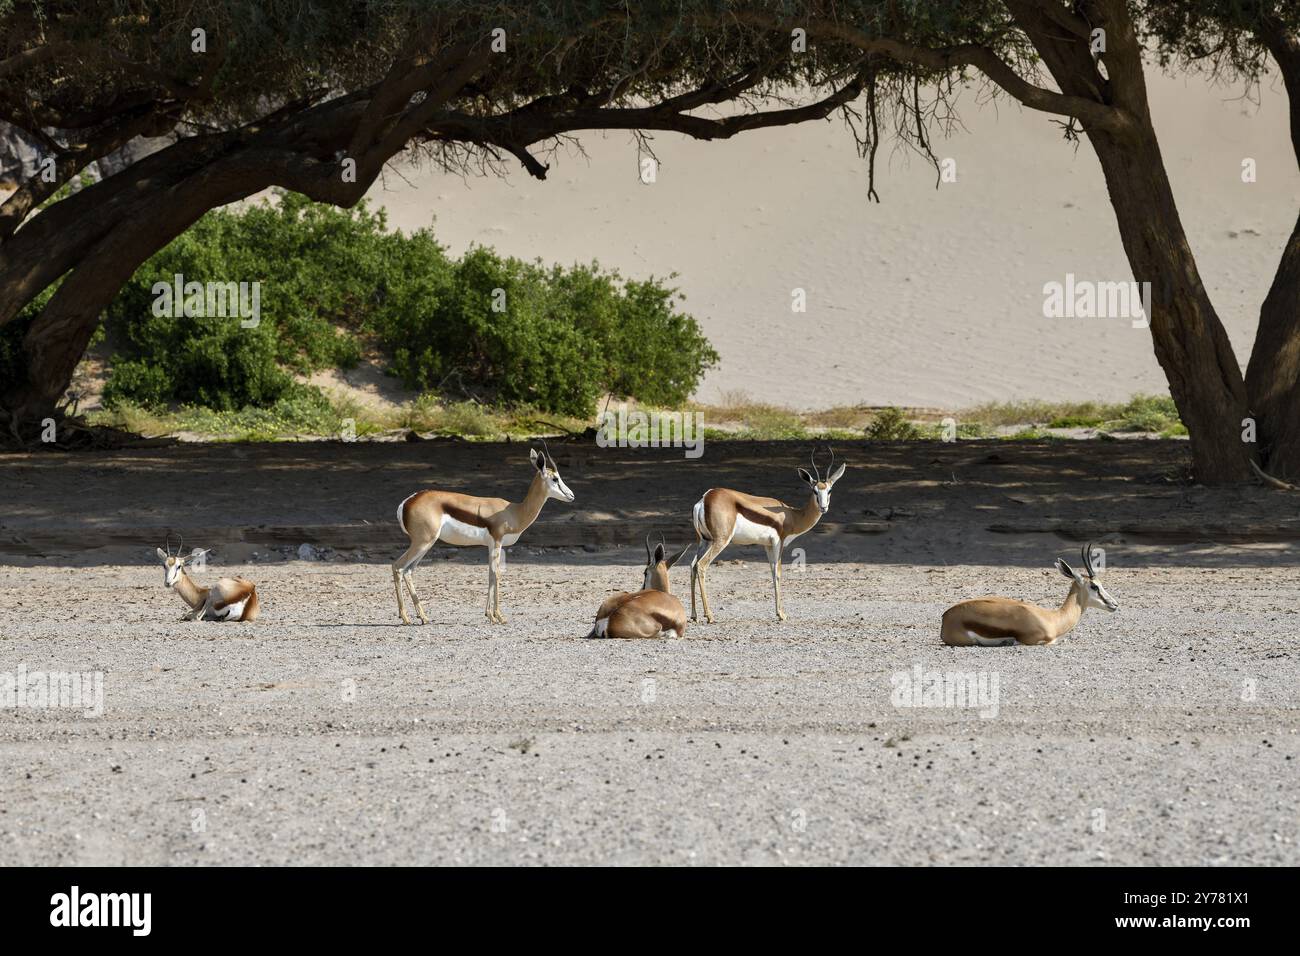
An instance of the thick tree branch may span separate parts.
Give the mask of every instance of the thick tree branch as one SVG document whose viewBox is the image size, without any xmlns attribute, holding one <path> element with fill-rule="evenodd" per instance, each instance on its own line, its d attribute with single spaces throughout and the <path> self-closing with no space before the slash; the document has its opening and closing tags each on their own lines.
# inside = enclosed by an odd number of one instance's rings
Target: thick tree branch
<svg viewBox="0 0 1300 956">
<path fill-rule="evenodd" d="M 1127 135 L 1134 130 L 1133 118 L 1124 111 L 1095 100 L 1054 91 L 1036 85 L 1023 78 L 991 49 L 977 44 L 964 44 L 935 48 L 922 47 L 887 37 L 874 37 L 853 26 L 835 21 L 814 21 L 799 23 L 781 20 L 768 14 L 741 10 L 732 12 L 734 19 L 741 23 L 787 33 L 796 27 L 804 28 L 810 37 L 834 39 L 850 44 L 865 53 L 883 56 L 897 63 L 945 73 L 967 66 L 977 69 L 1003 90 L 1027 107 L 1044 112 L 1075 117 L 1089 130 L 1105 130 L 1117 135 Z"/>
</svg>

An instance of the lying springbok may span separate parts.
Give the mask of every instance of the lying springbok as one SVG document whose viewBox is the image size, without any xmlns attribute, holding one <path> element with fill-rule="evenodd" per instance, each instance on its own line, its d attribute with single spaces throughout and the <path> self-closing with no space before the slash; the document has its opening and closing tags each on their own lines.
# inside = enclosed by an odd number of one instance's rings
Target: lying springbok
<svg viewBox="0 0 1300 956">
<path fill-rule="evenodd" d="M 191 609 L 182 619 L 189 621 L 230 621 L 253 622 L 261 612 L 255 584 L 243 578 L 221 578 L 210 588 L 201 587 L 190 578 L 184 568 L 205 557 L 209 549 L 195 549 L 187 556 L 173 555 L 161 548 L 156 548 L 157 555 L 164 568 L 165 586 L 176 591 Z"/>
<path fill-rule="evenodd" d="M 691 620 L 696 621 L 696 589 L 697 583 L 706 623 L 714 623 L 706 588 L 706 574 L 710 565 L 729 544 L 760 545 L 765 549 L 771 569 L 777 620 L 786 621 L 781 592 L 781 551 L 795 539 L 810 530 L 829 509 L 831 491 L 846 469 L 845 463 L 835 469 L 833 449 L 826 446 L 831 455 L 824 478 L 815 462 L 816 450 L 810 457 L 813 473 L 803 468 L 798 469 L 798 476 L 809 485 L 812 495 L 802 508 L 793 507 L 777 499 L 754 496 L 727 489 L 711 488 L 693 508 L 693 522 L 697 535 L 697 544 L 709 543 L 693 557 L 691 568 Z"/>
<path fill-rule="evenodd" d="M 946 610 L 942 619 L 941 636 L 943 643 L 952 646 L 999 646 L 1051 644 L 1075 627 L 1088 607 L 1103 608 L 1112 612 L 1118 609 L 1118 605 L 1097 579 L 1092 560 L 1092 544 L 1081 549 L 1086 574 L 1080 573 L 1058 558 L 1055 563 L 1057 570 L 1072 583 L 1070 591 L 1059 609 L 1044 608 L 1030 603 L 1003 597 L 987 597 L 963 601 Z"/>
<path fill-rule="evenodd" d="M 667 557 L 662 541 L 651 551 L 648 535 L 646 541 L 647 559 L 643 581 L 643 589 L 637 592 L 617 592 L 602 603 L 588 637 L 627 639 L 635 638 L 684 637 L 686 626 L 685 611 L 680 601 L 670 593 L 669 570 L 689 551 L 689 544 L 671 558 Z"/>
<path fill-rule="evenodd" d="M 530 458 L 536 470 L 524 499 L 516 504 L 500 498 L 477 497 L 453 492 L 432 490 L 417 492 L 403 500 L 396 511 L 399 524 L 410 540 L 410 547 L 391 564 L 401 621 L 405 624 L 411 623 L 403 603 L 402 587 L 404 583 L 422 624 L 429 621 L 413 586 L 412 571 L 434 543 L 440 540 L 456 546 L 482 546 L 488 549 L 488 582 L 486 617 L 493 623 L 507 623 L 499 608 L 499 579 L 502 568 L 502 549 L 513 545 L 538 516 L 545 501 L 552 497 L 568 503 L 574 501 L 574 495 L 564 483 L 548 450 L 542 453 L 530 448 Z"/>
</svg>

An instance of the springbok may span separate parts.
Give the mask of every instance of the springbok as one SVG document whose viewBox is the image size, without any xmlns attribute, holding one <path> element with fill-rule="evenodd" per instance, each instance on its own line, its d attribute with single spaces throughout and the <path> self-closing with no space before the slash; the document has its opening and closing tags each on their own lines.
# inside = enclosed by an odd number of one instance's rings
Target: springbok
<svg viewBox="0 0 1300 956">
<path fill-rule="evenodd" d="M 706 623 L 714 622 L 707 595 L 706 580 L 708 567 L 729 544 L 760 545 L 765 549 L 771 569 L 777 620 L 786 621 L 781 592 L 781 551 L 795 539 L 810 530 L 829 509 L 831 491 L 846 469 L 845 463 L 834 469 L 834 450 L 826 446 L 831 455 L 824 478 L 815 462 L 816 449 L 810 457 L 813 473 L 803 468 L 798 469 L 798 476 L 809 485 L 812 495 L 802 508 L 793 507 L 777 499 L 754 496 L 723 488 L 710 489 L 693 508 L 693 522 L 697 535 L 697 545 L 708 542 L 693 558 L 691 568 L 691 621 L 696 620 L 696 591 L 697 583 Z"/>
<path fill-rule="evenodd" d="M 660 543 L 651 551 L 648 535 L 646 540 L 647 560 L 643 580 L 643 589 L 637 592 L 619 592 L 606 599 L 600 607 L 588 637 L 627 639 L 635 638 L 684 637 L 686 626 L 686 614 L 681 602 L 669 592 L 669 570 L 691 549 L 689 543 L 672 557 L 667 557 L 664 544 Z"/>
<path fill-rule="evenodd" d="M 1051 644 L 1075 627 L 1088 607 L 1103 608 L 1112 612 L 1118 609 L 1118 605 L 1097 579 L 1092 559 L 1093 549 L 1090 543 L 1081 550 L 1085 573 L 1080 573 L 1058 558 L 1055 563 L 1057 570 L 1072 583 L 1069 593 L 1059 609 L 1045 608 L 1022 601 L 1001 597 L 987 597 L 963 601 L 946 610 L 942 619 L 941 636 L 943 643 L 952 646 L 999 646 Z"/>
<path fill-rule="evenodd" d="M 156 548 L 157 555 L 164 568 L 165 586 L 176 591 L 191 609 L 182 620 L 225 621 L 253 622 L 261 612 L 255 584 L 243 578 L 221 578 L 210 588 L 201 587 L 190 578 L 184 569 L 207 555 L 208 549 L 194 549 L 188 556 L 172 555 L 161 548 Z"/>
<path fill-rule="evenodd" d="M 404 583 L 422 624 L 429 621 L 413 586 L 412 570 L 439 539 L 455 546 L 482 546 L 488 549 L 488 582 L 486 617 L 493 623 L 507 623 L 499 608 L 499 579 L 502 568 L 502 549 L 513 545 L 537 517 L 546 500 L 553 498 L 572 503 L 575 496 L 563 481 L 547 449 L 542 453 L 530 448 L 530 458 L 536 470 L 525 497 L 518 504 L 499 498 L 478 497 L 452 492 L 429 490 L 415 493 L 402 501 L 397 510 L 398 523 L 410 540 L 410 547 L 391 564 L 401 621 L 405 624 L 411 623 L 403 603 L 402 587 Z"/>
</svg>

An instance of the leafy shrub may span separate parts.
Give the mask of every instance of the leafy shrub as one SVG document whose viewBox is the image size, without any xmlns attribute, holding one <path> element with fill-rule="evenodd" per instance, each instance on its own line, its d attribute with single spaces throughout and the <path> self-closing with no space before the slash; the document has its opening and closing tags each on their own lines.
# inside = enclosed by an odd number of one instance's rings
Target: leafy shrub
<svg viewBox="0 0 1300 956">
<path fill-rule="evenodd" d="M 116 351 L 105 403 L 131 402 L 148 407 L 167 402 L 191 403 L 221 410 L 271 406 L 287 393 L 293 383 L 291 372 L 307 373 L 325 367 L 349 367 L 357 362 L 361 344 L 354 333 L 385 297 L 388 253 L 400 245 L 386 232 L 383 212 L 369 214 L 364 205 L 350 212 L 317 206 L 299 195 L 286 193 L 275 203 L 264 203 L 239 211 L 212 211 L 140 267 L 109 308 L 107 326 Z M 239 315 L 176 317 L 177 307 L 155 315 L 155 283 L 172 286 L 178 273 L 187 282 L 260 282 L 259 323 L 245 328 Z"/>
<path fill-rule="evenodd" d="M 175 402 L 226 411 L 250 407 L 270 408 L 291 392 L 295 374 L 354 365 L 365 349 L 376 344 L 391 356 L 391 368 L 409 387 L 586 417 L 605 391 L 661 405 L 682 404 L 718 357 L 692 318 L 673 309 L 676 291 L 655 281 L 632 281 L 594 265 L 549 269 L 477 248 L 452 261 L 427 229 L 408 235 L 387 232 L 384 212 L 316 205 L 298 194 L 282 193 L 276 200 L 234 211 L 212 211 L 142 266 L 110 306 L 107 325 L 115 352 L 104 402 L 153 407 Z M 155 316 L 155 283 L 172 284 L 177 273 L 187 282 L 260 282 L 260 324 L 243 328 L 239 317 L 175 317 L 175 308 Z M 0 342 L 0 365 L 8 346 Z"/>
<path fill-rule="evenodd" d="M 539 264 L 501 257 L 491 250 L 477 246 L 452 266 L 424 299 L 423 308 L 381 315 L 376 329 L 383 344 L 393 352 L 393 367 L 409 387 L 441 391 L 480 388 L 487 397 L 510 406 L 522 404 L 580 417 L 590 415 L 598 396 L 607 392 L 659 405 L 683 404 L 717 356 L 693 319 L 672 309 L 675 291 L 653 282 L 623 281 L 617 273 L 602 273 L 596 265 L 546 269 Z"/>
<path fill-rule="evenodd" d="M 1116 430 L 1127 432 L 1185 433 L 1173 399 L 1167 396 L 1135 395 L 1122 409 L 1119 416 L 1120 420 Z"/>
<path fill-rule="evenodd" d="M 914 424 L 906 419 L 901 410 L 893 406 L 889 406 L 878 411 L 864 432 L 868 440 L 885 441 L 914 440 L 921 437 L 921 432 Z"/>
</svg>

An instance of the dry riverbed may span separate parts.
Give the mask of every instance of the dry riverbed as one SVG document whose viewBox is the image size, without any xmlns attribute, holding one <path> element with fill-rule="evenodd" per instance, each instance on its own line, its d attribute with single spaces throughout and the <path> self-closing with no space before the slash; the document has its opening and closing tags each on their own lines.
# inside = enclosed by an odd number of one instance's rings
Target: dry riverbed
<svg viewBox="0 0 1300 956">
<path fill-rule="evenodd" d="M 0 466 L 12 502 L 0 535 L 0 672 L 102 672 L 103 716 L 35 706 L 0 709 L 0 849 L 9 863 L 733 863 L 1297 864 L 1300 578 L 1290 523 L 1295 501 L 1265 490 L 1216 492 L 1120 479 L 1129 457 L 1080 477 L 1074 452 L 970 447 L 856 450 L 854 480 L 836 494 L 828 528 L 804 541 L 804 565 L 786 570 L 787 624 L 773 622 L 766 565 L 729 551 L 710 577 L 719 624 L 691 626 L 684 641 L 622 643 L 581 639 L 603 594 L 639 582 L 640 551 L 625 544 L 556 545 L 569 514 L 553 502 L 510 557 L 502 594 L 508 625 L 491 627 L 483 617 L 483 553 L 436 549 L 416 577 L 435 624 L 400 627 L 385 559 L 401 548 L 359 541 L 311 561 L 281 559 L 278 527 L 382 526 L 392 473 L 412 470 L 413 457 L 369 471 L 373 495 L 344 500 L 339 477 L 317 463 L 290 468 L 292 451 L 239 449 L 248 517 L 238 517 L 238 488 L 211 478 L 230 463 L 210 449 L 83 457 L 6 456 Z M 1113 501 L 1116 526 L 1102 536 L 1119 613 L 1088 612 L 1078 629 L 1053 648 L 951 649 L 938 643 L 938 616 L 950 602 L 992 591 L 1054 603 L 1066 592 L 1050 561 L 1077 546 L 1068 531 L 1098 511 L 1073 507 L 1066 485 Z M 211 507 L 191 524 L 240 530 L 215 549 L 209 575 L 239 573 L 257 581 L 265 610 L 256 625 L 188 624 L 151 556 L 150 508 L 167 509 L 173 470 Z M 571 451 L 570 483 L 591 520 L 658 525 L 684 544 L 670 501 L 700 492 L 698 475 L 664 455 L 637 468 L 643 511 L 623 514 L 598 462 Z M 764 461 L 766 488 L 793 496 L 781 447 L 745 451 Z M 974 700 L 934 699 L 934 681 L 968 674 Z M 1146 474 L 1160 476 L 1177 450 L 1152 442 Z M 467 462 L 458 458 L 427 483 L 454 482 Z M 490 446 L 473 453 L 512 462 L 522 450 Z M 84 547 L 59 542 L 79 523 Z M 523 482 L 501 465 L 503 491 Z M 719 471 L 742 467 L 714 449 Z M 338 466 L 361 481 L 354 456 Z"/>
</svg>

